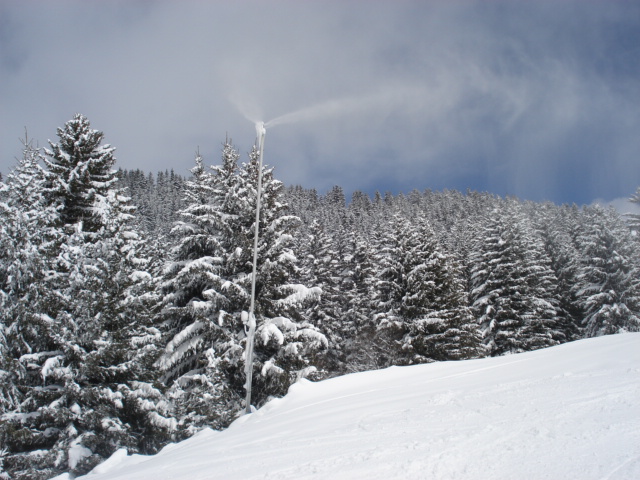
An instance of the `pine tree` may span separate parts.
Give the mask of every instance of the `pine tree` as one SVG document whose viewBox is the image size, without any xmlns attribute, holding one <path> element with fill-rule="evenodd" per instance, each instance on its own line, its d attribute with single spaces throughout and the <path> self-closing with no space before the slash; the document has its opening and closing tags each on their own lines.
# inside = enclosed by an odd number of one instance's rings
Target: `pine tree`
<svg viewBox="0 0 640 480">
<path fill-rule="evenodd" d="M 172 232 L 177 241 L 172 251 L 172 258 L 165 271 L 163 285 L 164 292 L 162 317 L 169 340 L 157 364 L 163 372 L 162 381 L 170 387 L 169 394 L 176 406 L 176 413 L 183 436 L 188 436 L 206 425 L 218 428 L 227 427 L 240 405 L 240 398 L 229 388 L 229 382 L 222 379 L 220 360 L 228 349 L 238 349 L 237 340 L 238 320 L 230 314 L 232 299 L 228 298 L 227 292 L 233 291 L 232 297 L 236 295 L 237 285 L 228 282 L 225 270 L 229 255 L 229 241 L 225 237 L 234 230 L 229 222 L 234 216 L 232 212 L 233 206 L 225 202 L 228 192 L 234 189 L 237 155 L 230 145 L 226 143 L 223 156 L 223 166 L 213 175 L 206 170 L 201 156 L 197 153 L 191 179 L 185 183 L 185 208 L 180 213 L 184 220 L 177 223 Z"/>
<path fill-rule="evenodd" d="M 194 411 L 196 415 L 182 417 L 186 435 L 205 425 L 226 426 L 237 412 L 244 390 L 244 352 L 246 312 L 249 308 L 257 174 L 257 151 L 253 149 L 249 162 L 238 167 L 238 153 L 227 140 L 223 147 L 222 164 L 206 173 L 201 160 L 197 160 L 192 179 L 187 185 L 186 208 L 181 212 L 186 221 L 177 224 L 174 231 L 178 239 L 165 279 L 164 319 L 169 330 L 167 348 L 157 364 L 164 370 L 164 381 L 171 386 L 171 393 L 186 412 Z M 285 214 L 286 206 L 282 201 L 283 185 L 273 179 L 271 168 L 263 171 L 263 207 L 261 215 L 256 310 L 259 321 L 256 340 L 254 371 L 256 376 L 255 403 L 259 405 L 272 395 L 281 395 L 297 377 L 312 371 L 308 360 L 314 351 L 325 346 L 326 341 L 311 324 L 300 323 L 298 308 L 303 300 L 318 291 L 288 282 L 294 270 L 296 260 L 290 248 L 293 231 L 300 221 Z M 199 403 L 202 396 L 194 393 L 207 390 L 210 400 L 207 405 Z M 206 413 L 198 405 L 208 408 Z"/>
<path fill-rule="evenodd" d="M 289 214 L 288 207 L 283 201 L 284 185 L 273 177 L 273 169 L 264 165 L 262 173 L 262 204 L 259 228 L 259 235 L 255 314 L 258 321 L 256 336 L 254 366 L 254 382 L 255 404 L 260 405 L 271 396 L 283 395 L 291 384 L 301 377 L 313 376 L 317 370 L 314 364 L 314 356 L 328 346 L 327 338 L 313 325 L 301 317 L 301 308 L 306 301 L 316 299 L 320 293 L 320 288 L 293 283 L 297 260 L 292 250 L 294 234 L 300 223 L 299 218 Z M 242 215 L 244 227 L 241 231 L 244 238 L 240 243 L 247 245 L 248 239 L 253 238 L 259 166 L 258 152 L 255 145 L 249 156 L 249 162 L 243 164 L 239 173 L 242 189 L 245 194 Z M 243 277 L 247 282 L 247 292 L 249 286 L 252 252 L 252 247 L 246 249 Z"/>
<path fill-rule="evenodd" d="M 550 266 L 556 277 L 555 281 L 561 322 L 559 326 L 564 335 L 564 341 L 570 341 L 583 337 L 581 322 L 585 315 L 577 299 L 575 286 L 578 282 L 577 278 L 580 260 L 579 246 L 576 239 L 582 229 L 580 225 L 582 221 L 580 213 L 576 206 L 558 206 L 548 203 L 543 205 L 535 204 L 530 206 L 530 214 L 536 224 L 536 229 L 539 233 L 544 246 L 544 250 L 550 261 Z"/>
<path fill-rule="evenodd" d="M 40 167 L 40 151 L 34 147 L 32 142 L 25 138 L 22 158 L 8 177 L 6 184 L 0 184 L 4 201 L 0 203 L 0 257 L 0 321 L 3 325 L 0 341 L 2 345 L 2 378 L 0 404 L 7 410 L 18 407 L 23 398 L 16 385 L 27 373 L 15 355 L 16 341 L 15 330 L 21 330 L 24 336 L 36 341 L 38 336 L 47 337 L 47 322 L 43 322 L 51 295 L 45 280 L 50 269 L 47 257 L 50 242 L 56 238 L 52 223 L 56 217 L 55 210 L 47 206 L 43 196 L 44 171 Z"/>
<path fill-rule="evenodd" d="M 560 323 L 558 301 L 554 289 L 558 281 L 551 270 L 541 242 L 525 224 L 518 204 L 509 199 L 502 209 L 495 209 L 490 215 L 472 258 L 472 292 L 473 308 L 478 319 L 485 344 L 492 356 L 520 352 L 554 345 L 564 340 L 564 335 L 558 327 Z"/>
<path fill-rule="evenodd" d="M 371 329 L 375 331 L 375 340 L 371 342 L 370 346 L 374 351 L 368 355 L 375 363 L 370 364 L 370 368 L 378 368 L 394 364 L 395 360 L 394 355 L 396 351 L 400 328 L 402 323 L 401 306 L 403 294 L 402 289 L 403 282 L 402 247 L 400 240 L 402 233 L 408 226 L 408 222 L 398 215 L 394 215 L 380 230 L 376 250 L 375 262 L 377 267 L 372 304 Z"/>
<path fill-rule="evenodd" d="M 584 323 L 585 335 L 589 337 L 611 334 L 626 331 L 640 331 L 640 273 L 637 254 L 634 249 L 631 233 L 614 210 L 597 206 L 590 208 L 587 212 L 590 228 L 582 233 L 578 239 L 581 250 L 581 262 L 579 267 L 575 289 L 579 304 L 585 313 Z"/>
<path fill-rule="evenodd" d="M 101 133 L 90 130 L 85 117 L 77 116 L 59 131 L 61 141 L 48 154 L 61 162 L 45 161 L 53 169 L 43 173 L 30 162 L 30 173 L 23 175 L 28 165 L 22 164 L 15 184 L 17 192 L 28 181 L 33 200 L 17 209 L 24 218 L 37 219 L 37 232 L 32 236 L 23 234 L 24 241 L 39 239 L 32 250 L 25 244 L 17 251 L 29 253 L 30 263 L 18 262 L 31 277 L 22 277 L 14 273 L 10 278 L 19 281 L 11 292 L 21 296 L 10 304 L 14 308 L 13 321 L 6 330 L 10 348 L 8 353 L 15 367 L 17 388 L 24 395 L 18 408 L 3 415 L 0 431 L 8 451 L 4 459 L 6 469 L 16 478 L 47 478 L 62 471 L 85 473 L 120 447 L 128 447 L 132 452 L 156 449 L 170 429 L 170 419 L 161 417 L 162 405 L 143 400 L 154 396 L 141 382 L 151 379 L 150 370 L 144 367 L 157 334 L 142 312 L 141 281 L 148 277 L 136 252 L 137 237 L 126 225 L 132 214 L 126 198 L 114 188 L 115 172 L 110 170 L 112 149 L 95 144 Z M 154 441 L 141 440 L 140 432 L 144 429 L 156 437 Z M 28 288 L 19 288 L 28 279 Z"/>
<path fill-rule="evenodd" d="M 340 288 L 340 281 L 336 273 L 338 269 L 336 264 L 338 260 L 331 238 L 324 230 L 320 223 L 316 220 L 310 227 L 306 238 L 307 242 L 301 249 L 303 259 L 300 263 L 302 272 L 297 275 L 301 282 L 315 286 L 322 290 L 322 294 L 318 301 L 311 303 L 305 310 L 303 317 L 325 333 L 332 346 L 323 360 L 323 368 L 334 371 L 338 371 L 341 360 L 340 343 L 342 339 L 341 323 L 344 319 L 341 308 L 341 303 L 344 293 Z"/>
<path fill-rule="evenodd" d="M 92 129 L 87 118 L 77 113 L 64 127 L 57 130 L 59 143 L 50 142 L 51 150 L 44 150 L 47 156 L 44 160 L 48 170 L 46 177 L 49 202 L 58 208 L 62 225 L 73 225 L 83 221 L 83 230 L 89 232 L 97 231 L 102 225 L 99 216 L 100 212 L 96 210 L 97 205 L 96 198 L 100 196 L 105 197 L 118 179 L 112 169 L 115 162 L 113 154 L 114 148 L 107 144 L 101 145 L 104 136 L 102 132 Z"/>
<path fill-rule="evenodd" d="M 403 352 L 408 355 L 412 355 L 411 362 L 419 362 L 468 359 L 484 355 L 468 302 L 460 268 L 453 258 L 438 244 L 435 234 L 428 225 L 422 225 L 418 230 L 418 243 L 406 253 L 411 258 L 412 268 L 407 273 L 407 293 L 405 299 L 405 320 L 408 330 L 403 339 Z M 421 259 L 422 263 L 417 263 L 416 258 Z"/>
<path fill-rule="evenodd" d="M 450 257 L 446 255 L 438 244 L 434 233 L 426 223 L 414 225 L 404 221 L 396 225 L 397 245 L 394 274 L 386 276 L 394 283 L 389 289 L 393 293 L 391 298 L 393 318 L 385 317 L 379 327 L 387 331 L 395 340 L 398 349 L 393 353 L 396 363 L 407 364 L 478 357 L 481 353 L 480 344 L 457 268 Z"/>
<path fill-rule="evenodd" d="M 347 282 L 343 282 L 344 290 L 344 320 L 343 337 L 339 341 L 345 357 L 344 364 L 340 373 L 366 370 L 368 365 L 372 364 L 369 344 L 374 341 L 375 329 L 373 329 L 370 320 L 372 313 L 372 298 L 374 294 L 375 277 L 374 253 L 370 240 L 364 236 L 353 232 L 351 249 L 353 253 L 348 260 L 348 267 L 349 277 Z"/>
</svg>

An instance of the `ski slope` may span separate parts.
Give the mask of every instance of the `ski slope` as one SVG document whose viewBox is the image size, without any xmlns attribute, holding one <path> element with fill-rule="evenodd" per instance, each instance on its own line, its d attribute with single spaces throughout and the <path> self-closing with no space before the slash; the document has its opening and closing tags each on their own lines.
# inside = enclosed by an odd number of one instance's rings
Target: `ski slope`
<svg viewBox="0 0 640 480">
<path fill-rule="evenodd" d="M 154 457 L 129 456 L 121 450 L 86 476 L 84 480 L 313 479 L 479 479 L 598 479 L 640 479 L 640 333 L 634 333 L 584 340 L 544 350 L 496 358 L 392 368 L 344 376 L 317 383 L 302 381 L 294 385 L 286 397 L 271 401 L 260 410 L 235 422 L 228 430 L 221 432 L 206 430 L 181 443 L 170 445 Z"/>
</svg>

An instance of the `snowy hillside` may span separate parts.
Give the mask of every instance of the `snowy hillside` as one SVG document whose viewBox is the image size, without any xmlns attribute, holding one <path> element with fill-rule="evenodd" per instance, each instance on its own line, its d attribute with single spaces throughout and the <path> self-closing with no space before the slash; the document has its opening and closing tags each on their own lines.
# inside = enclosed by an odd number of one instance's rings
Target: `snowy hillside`
<svg viewBox="0 0 640 480">
<path fill-rule="evenodd" d="M 256 413 L 238 420 L 224 433 L 207 430 L 182 443 L 168 446 L 155 457 L 127 456 L 120 452 L 86 476 L 86 480 L 239 479 L 494 479 L 639 479 L 640 471 L 640 334 L 624 334 L 579 341 L 543 350 L 504 357 L 393 368 L 341 377 L 314 384 L 306 381 L 295 384 L 285 398 L 272 401 Z"/>
</svg>

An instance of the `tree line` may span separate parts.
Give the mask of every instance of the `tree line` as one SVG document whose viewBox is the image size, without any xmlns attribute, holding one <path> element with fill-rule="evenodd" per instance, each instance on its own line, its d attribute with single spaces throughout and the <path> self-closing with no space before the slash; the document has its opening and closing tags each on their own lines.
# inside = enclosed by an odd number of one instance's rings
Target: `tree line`
<svg viewBox="0 0 640 480">
<path fill-rule="evenodd" d="M 224 140 L 219 164 L 207 166 L 198 151 L 188 178 L 171 172 L 115 171 L 114 150 L 81 114 L 57 130 L 59 140 L 40 150 L 25 138 L 22 158 L 0 186 L 0 476 L 18 479 L 46 479 L 66 470 L 81 475 L 122 447 L 133 453 L 153 453 L 169 442 L 186 438 L 204 427 L 225 428 L 242 411 L 244 398 L 244 356 L 249 305 L 259 162 L 255 145 L 244 162 L 230 140 Z M 527 202 L 478 192 L 414 191 L 404 195 L 354 193 L 348 203 L 340 186 L 324 194 L 298 186 L 286 187 L 274 177 L 273 168 L 264 165 L 256 293 L 257 330 L 253 375 L 255 407 L 283 394 L 298 378 L 320 379 L 342 374 L 390 366 L 493 356 L 542 348 L 585 337 L 640 330 L 640 286 L 637 217 L 624 218 L 611 208 Z M 640 202 L 640 188 L 632 199 Z"/>
</svg>

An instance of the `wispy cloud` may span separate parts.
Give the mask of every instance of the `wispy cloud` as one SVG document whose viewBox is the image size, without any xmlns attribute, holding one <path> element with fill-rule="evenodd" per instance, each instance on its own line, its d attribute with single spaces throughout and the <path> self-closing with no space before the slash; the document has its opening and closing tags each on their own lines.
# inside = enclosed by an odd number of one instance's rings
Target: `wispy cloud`
<svg viewBox="0 0 640 480">
<path fill-rule="evenodd" d="M 120 167 L 153 170 L 171 168 L 186 174 L 197 145 L 211 164 L 218 160 L 220 144 L 228 132 L 244 153 L 256 137 L 252 123 L 271 120 L 265 155 L 283 181 L 324 190 L 337 183 L 349 190 L 407 190 L 411 188 L 471 188 L 518 195 L 527 198 L 588 203 L 595 197 L 611 198 L 633 193 L 640 177 L 638 130 L 640 126 L 640 66 L 632 60 L 639 55 L 640 7 L 628 2 L 383 2 L 216 2 L 126 1 L 76 2 L 4 2 L 0 23 L 0 60 L 11 67 L 0 70 L 1 171 L 6 171 L 19 151 L 18 138 L 26 125 L 31 135 L 43 142 L 76 111 L 84 112 L 117 148 Z"/>
</svg>

